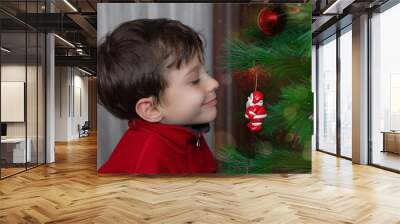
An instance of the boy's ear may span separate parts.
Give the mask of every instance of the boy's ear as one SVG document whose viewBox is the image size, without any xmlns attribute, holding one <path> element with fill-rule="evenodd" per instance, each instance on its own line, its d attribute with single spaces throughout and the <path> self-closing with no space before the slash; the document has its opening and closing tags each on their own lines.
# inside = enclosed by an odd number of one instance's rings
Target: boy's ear
<svg viewBox="0 0 400 224">
<path fill-rule="evenodd" d="M 156 100 L 155 98 L 151 96 L 152 97 L 142 98 L 136 103 L 135 108 L 137 114 L 143 119 L 149 122 L 159 122 L 161 121 L 163 116 L 162 115 L 161 111 L 159 110 L 157 106 Z"/>
</svg>

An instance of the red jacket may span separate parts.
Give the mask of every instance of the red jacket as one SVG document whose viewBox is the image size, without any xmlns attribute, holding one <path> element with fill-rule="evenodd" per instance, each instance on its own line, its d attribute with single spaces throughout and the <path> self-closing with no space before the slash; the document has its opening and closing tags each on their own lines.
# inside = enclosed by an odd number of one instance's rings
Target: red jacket
<svg viewBox="0 0 400 224">
<path fill-rule="evenodd" d="M 198 132 L 192 129 L 181 126 L 147 122 L 141 119 L 136 119 L 128 122 L 129 128 L 124 134 L 115 148 L 108 160 L 98 171 L 100 173 L 125 173 L 148 174 L 177 173 L 215 173 L 217 169 L 217 164 L 201 132 Z"/>
</svg>

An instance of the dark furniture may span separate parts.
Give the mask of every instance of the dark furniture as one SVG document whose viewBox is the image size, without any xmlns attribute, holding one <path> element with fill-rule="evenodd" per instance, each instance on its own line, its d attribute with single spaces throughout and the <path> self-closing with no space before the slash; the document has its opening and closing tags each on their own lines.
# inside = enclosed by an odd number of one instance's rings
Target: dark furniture
<svg viewBox="0 0 400 224">
<path fill-rule="evenodd" d="M 79 138 L 84 137 L 90 136 L 89 135 L 90 124 L 89 121 L 85 121 L 84 125 L 80 126 L 78 123 L 78 126 Z"/>
<path fill-rule="evenodd" d="M 1 136 L 7 136 L 7 124 L 5 123 L 1 123 Z"/>
</svg>

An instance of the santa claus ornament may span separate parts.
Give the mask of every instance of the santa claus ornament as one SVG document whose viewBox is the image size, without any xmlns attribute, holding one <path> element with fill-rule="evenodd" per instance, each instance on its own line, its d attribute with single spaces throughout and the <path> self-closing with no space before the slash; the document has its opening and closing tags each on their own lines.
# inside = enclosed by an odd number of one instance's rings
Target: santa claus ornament
<svg viewBox="0 0 400 224">
<path fill-rule="evenodd" d="M 266 110 L 263 104 L 263 93 L 259 91 L 257 91 L 257 71 L 255 74 L 256 76 L 255 89 L 250 95 L 246 103 L 246 107 L 245 116 L 249 121 L 247 125 L 250 131 L 254 132 L 258 132 L 262 130 L 263 128 L 263 122 L 267 115 Z"/>
</svg>

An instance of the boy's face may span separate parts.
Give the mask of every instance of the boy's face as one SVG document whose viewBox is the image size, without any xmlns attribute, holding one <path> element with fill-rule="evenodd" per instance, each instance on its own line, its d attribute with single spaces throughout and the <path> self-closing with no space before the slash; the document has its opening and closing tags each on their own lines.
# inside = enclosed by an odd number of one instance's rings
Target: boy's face
<svg viewBox="0 0 400 224">
<path fill-rule="evenodd" d="M 215 119 L 217 112 L 216 106 L 217 102 L 215 92 L 219 85 L 217 81 L 208 74 L 203 65 L 196 56 L 187 63 L 188 64 L 183 63 L 179 70 L 175 68 L 170 70 L 166 75 L 168 84 L 168 87 L 162 92 L 159 106 L 158 106 L 163 116 L 161 123 L 169 124 L 184 125 L 207 123 Z"/>
</svg>

